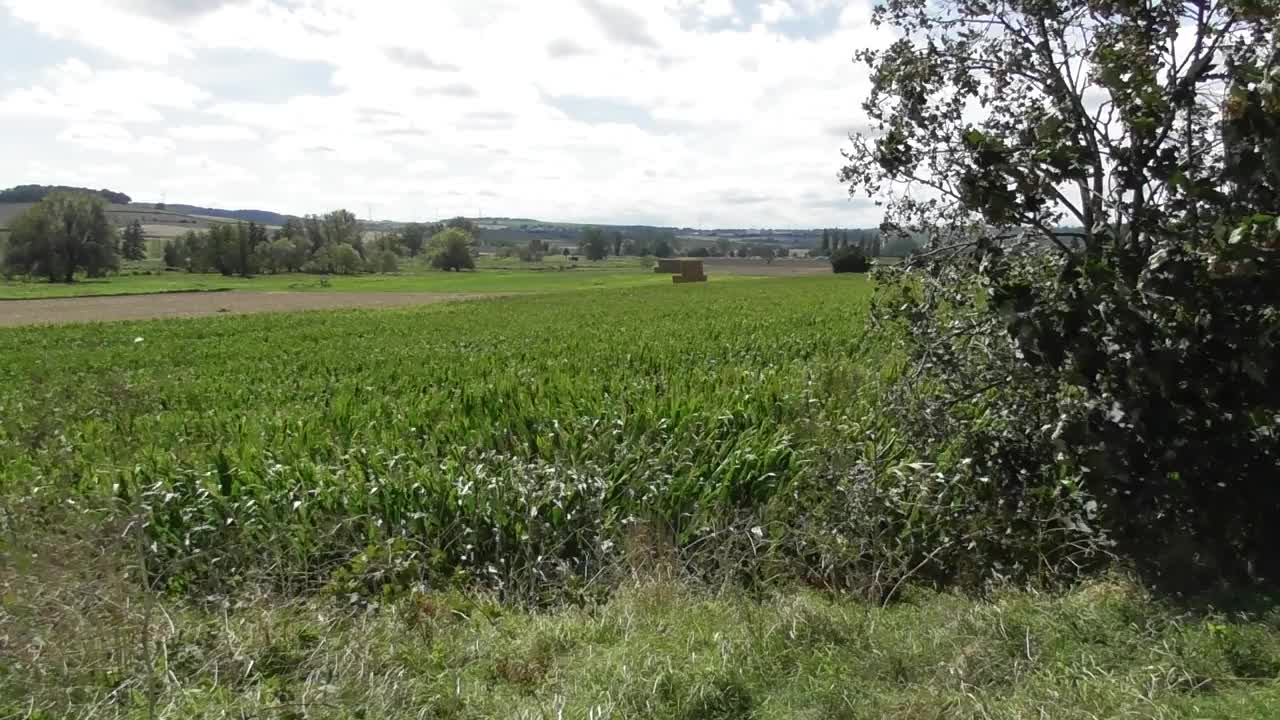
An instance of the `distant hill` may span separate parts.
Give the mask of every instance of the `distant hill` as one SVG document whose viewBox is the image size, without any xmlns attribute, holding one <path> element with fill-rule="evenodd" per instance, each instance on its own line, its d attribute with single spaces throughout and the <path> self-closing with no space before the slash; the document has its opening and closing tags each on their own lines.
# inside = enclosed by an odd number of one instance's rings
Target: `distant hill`
<svg viewBox="0 0 1280 720">
<path fill-rule="evenodd" d="M 0 203 L 33 203 L 41 201 L 45 196 L 59 191 L 80 192 L 98 195 L 108 202 L 116 204 L 127 204 L 131 202 L 131 198 L 126 194 L 106 189 L 93 190 L 89 188 L 65 186 L 50 186 L 29 184 L 16 186 L 5 190 L 0 190 Z"/>
<path fill-rule="evenodd" d="M 283 225 L 291 216 L 263 210 L 244 209 L 234 210 L 227 210 L 179 204 L 168 204 L 163 208 L 168 211 L 181 214 L 204 217 L 220 218 L 277 226 Z"/>
</svg>

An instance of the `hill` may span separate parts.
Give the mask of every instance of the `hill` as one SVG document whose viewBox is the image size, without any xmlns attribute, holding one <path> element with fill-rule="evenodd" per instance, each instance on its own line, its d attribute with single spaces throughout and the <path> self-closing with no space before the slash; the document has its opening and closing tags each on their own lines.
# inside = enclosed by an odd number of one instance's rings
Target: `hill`
<svg viewBox="0 0 1280 720">
<path fill-rule="evenodd" d="M 58 191 L 80 192 L 98 195 L 108 202 L 115 204 L 127 204 L 131 202 L 131 198 L 126 194 L 106 189 L 95 190 L 88 188 L 68 186 L 50 186 L 29 184 L 16 186 L 5 190 L 0 190 L 0 203 L 33 203 L 38 202 L 48 195 Z"/>
<path fill-rule="evenodd" d="M 164 209 L 170 212 L 198 217 L 237 220 L 245 222 L 254 222 L 259 224 L 276 226 L 283 225 L 291 216 L 265 210 L 247 209 L 228 210 L 181 204 L 168 204 Z"/>
</svg>

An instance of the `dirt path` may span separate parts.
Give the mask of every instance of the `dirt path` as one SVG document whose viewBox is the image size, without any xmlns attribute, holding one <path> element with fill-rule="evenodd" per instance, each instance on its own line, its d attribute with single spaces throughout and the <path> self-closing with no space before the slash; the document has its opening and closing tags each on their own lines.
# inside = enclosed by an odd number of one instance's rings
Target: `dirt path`
<svg viewBox="0 0 1280 720">
<path fill-rule="evenodd" d="M 379 308 L 402 307 L 495 296 L 490 294 L 440 293 L 343 292 L 277 292 L 229 291 L 48 299 L 0 301 L 0 326 L 191 317 L 214 315 L 356 308 Z"/>
</svg>

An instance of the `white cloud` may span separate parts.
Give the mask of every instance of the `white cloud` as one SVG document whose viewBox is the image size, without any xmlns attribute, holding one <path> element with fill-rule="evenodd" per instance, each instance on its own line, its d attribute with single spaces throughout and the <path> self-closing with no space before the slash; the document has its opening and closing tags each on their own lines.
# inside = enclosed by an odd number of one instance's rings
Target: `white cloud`
<svg viewBox="0 0 1280 720">
<path fill-rule="evenodd" d="M 785 0 L 769 0 L 761 5 L 761 16 L 765 23 L 775 23 L 783 19 L 793 16 L 796 12 L 790 3 Z"/>
<path fill-rule="evenodd" d="M 113 58 L 98 68 L 70 58 L 40 76 L 0 89 L 0 133 L 27 117 L 60 120 L 38 137 L 18 154 L 26 165 L 56 154 L 54 144 L 73 144 L 88 163 L 112 163 L 122 147 L 134 148 L 134 172 L 112 180 L 137 196 L 166 187 L 173 202 L 250 205 L 297 213 L 376 203 L 382 216 L 407 217 L 485 212 L 586 221 L 652 217 L 674 224 L 825 226 L 876 222 L 879 217 L 838 206 L 846 191 L 836 183 L 842 140 L 831 128 L 859 126 L 866 76 L 850 59 L 855 49 L 887 41 L 868 25 L 869 8 L 862 0 L 846 0 L 835 26 L 813 39 L 783 34 L 774 23 L 806 18 L 832 5 L 832 0 L 771 0 L 761 7 L 762 23 L 746 28 L 729 0 L 668 0 L 635 4 L 618 0 L 455 0 L 413 4 L 392 0 L 332 0 L 175 3 L 164 0 L 0 0 L 28 32 L 73 41 Z M 324 65 L 323 89 L 272 85 L 279 97 L 235 96 L 235 82 L 219 82 L 213 95 L 181 70 L 239 50 Z M 690 11 L 734 29 L 716 33 L 684 21 Z M 177 158 L 202 158 L 200 168 L 155 156 L 169 146 Z M 836 203 L 834 208 L 815 205 L 814 197 Z M 550 106 L 550 98 L 574 99 Z"/>
<path fill-rule="evenodd" d="M 252 141 L 258 139 L 258 133 L 251 129 L 240 125 L 206 125 L 175 126 L 168 130 L 168 134 L 179 140 L 210 143 L 215 142 L 233 142 Z"/>
<path fill-rule="evenodd" d="M 38 83 L 26 88 L 18 88 L 0 96 L 0 115 L 23 115 L 64 119 L 69 121 L 90 119 L 123 122 L 158 122 L 164 119 L 163 110 L 193 110 L 207 97 L 207 93 L 179 78 L 151 69 L 133 69 L 96 71 L 83 61 L 72 58 L 46 71 Z"/>
<path fill-rule="evenodd" d="M 176 149 L 176 145 L 172 139 L 159 136 L 136 136 L 121 125 L 93 123 L 77 123 L 67 127 L 57 136 L 59 141 L 106 153 L 127 155 L 132 154 L 160 156 L 172 154 Z"/>
</svg>

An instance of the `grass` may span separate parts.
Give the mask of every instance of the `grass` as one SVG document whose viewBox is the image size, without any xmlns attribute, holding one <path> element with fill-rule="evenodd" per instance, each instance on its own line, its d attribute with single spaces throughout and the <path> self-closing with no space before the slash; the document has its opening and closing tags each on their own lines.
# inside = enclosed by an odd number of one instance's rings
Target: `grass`
<svg viewBox="0 0 1280 720">
<path fill-rule="evenodd" d="M 1280 702 L 1280 604 L 1261 597 L 1250 614 L 1188 613 L 1152 599 L 1126 582 L 1104 580 L 1062 593 L 1000 591 L 978 600 L 905 586 L 889 604 L 807 589 L 806 558 L 784 553 L 800 489 L 831 482 L 830 454 L 849 447 L 892 464 L 916 460 L 876 413 L 880 379 L 891 359 L 863 330 L 871 286 L 864 277 L 823 276 L 700 285 L 619 287 L 596 293 L 549 293 L 405 310 L 246 316 L 0 330 L 0 583 L 0 717 L 937 718 L 1266 717 Z M 532 279 L 573 274 L 523 272 Z"/>
<path fill-rule="evenodd" d="M 605 602 L 544 612 L 515 608 L 486 596 L 427 590 L 371 610 L 350 612 L 325 601 L 255 597 L 222 606 L 163 600 L 152 611 L 140 597 L 102 592 L 100 564 L 91 591 L 63 583 L 64 595 L 41 595 L 27 576 L 18 584 L 0 569 L 8 662 L 0 665 L 0 717 L 227 718 L 642 718 L 655 720 L 772 719 L 955 719 L 1270 718 L 1280 703 L 1280 612 L 1243 617 L 1179 615 L 1124 582 L 1101 581 L 1064 593 L 1001 592 L 986 600 L 917 591 L 888 608 L 803 590 L 748 596 L 733 591 L 713 593 L 657 578 L 627 584 Z"/>
<path fill-rule="evenodd" d="M 607 288 L 670 284 L 670 278 L 639 268 L 637 263 L 630 266 L 608 265 L 598 268 L 580 267 L 576 269 L 536 271 L 524 268 L 495 265 L 472 272 L 454 273 L 419 271 L 383 275 L 323 276 L 303 274 L 262 275 L 251 278 L 228 277 L 216 274 L 198 274 L 156 271 L 152 274 L 123 274 L 104 279 L 83 279 L 73 284 L 18 281 L 0 281 L 0 300 L 29 299 L 231 289 L 275 292 L 288 291 L 412 292 L 520 293 L 556 291 L 583 288 Z"/>
</svg>

